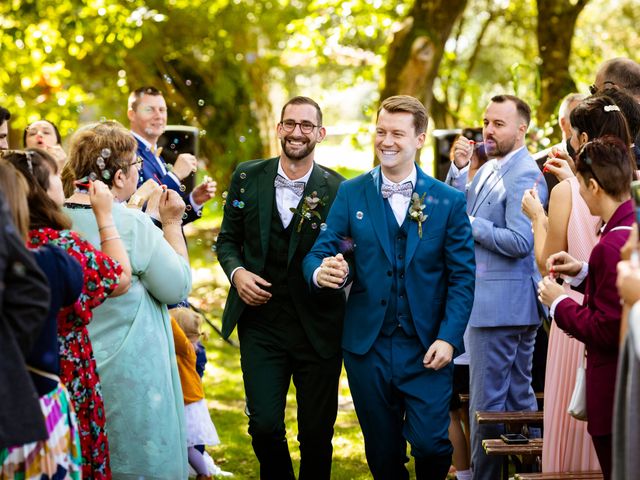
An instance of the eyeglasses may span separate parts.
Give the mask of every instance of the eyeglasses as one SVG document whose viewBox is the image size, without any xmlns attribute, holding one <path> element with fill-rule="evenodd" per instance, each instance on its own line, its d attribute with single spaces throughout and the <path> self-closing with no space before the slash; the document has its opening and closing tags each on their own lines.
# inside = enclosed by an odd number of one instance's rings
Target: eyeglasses
<svg viewBox="0 0 640 480">
<path fill-rule="evenodd" d="M 595 84 L 591 84 L 589 87 L 589 92 L 590 90 L 591 95 L 595 95 L 598 91 L 598 89 L 596 85 Z M 615 87 L 616 85 L 617 84 L 611 81 L 604 81 L 603 84 L 603 86 L 610 85 Z"/>
<path fill-rule="evenodd" d="M 134 162 L 130 163 L 129 162 L 129 166 L 135 166 L 139 169 L 141 169 L 143 165 L 143 158 L 139 156 L 136 156 L 136 160 Z"/>
<path fill-rule="evenodd" d="M 301 133 L 307 134 L 312 133 L 314 128 L 320 127 L 320 125 L 314 125 L 313 123 L 306 121 L 300 122 L 296 122 L 293 120 L 284 120 L 279 123 L 285 132 L 290 133 L 295 130 L 296 126 L 300 126 Z"/>
</svg>

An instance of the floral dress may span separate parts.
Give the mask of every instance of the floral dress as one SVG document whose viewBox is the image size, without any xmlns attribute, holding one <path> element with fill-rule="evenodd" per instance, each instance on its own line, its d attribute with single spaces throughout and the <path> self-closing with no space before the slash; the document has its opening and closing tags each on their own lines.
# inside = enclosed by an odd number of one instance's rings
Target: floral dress
<svg viewBox="0 0 640 480">
<path fill-rule="evenodd" d="M 83 462 L 82 467 L 82 478 L 98 480 L 110 479 L 109 450 L 105 424 L 105 413 L 100 384 L 93 353 L 86 326 L 92 319 L 92 309 L 100 305 L 118 285 L 122 269 L 119 264 L 95 248 L 73 231 L 43 228 L 29 232 L 29 246 L 33 248 L 50 243 L 61 247 L 82 265 L 84 276 L 84 282 L 81 295 L 73 306 L 62 309 L 58 315 L 58 336 L 60 360 L 60 377 L 68 390 L 78 418 Z"/>
</svg>

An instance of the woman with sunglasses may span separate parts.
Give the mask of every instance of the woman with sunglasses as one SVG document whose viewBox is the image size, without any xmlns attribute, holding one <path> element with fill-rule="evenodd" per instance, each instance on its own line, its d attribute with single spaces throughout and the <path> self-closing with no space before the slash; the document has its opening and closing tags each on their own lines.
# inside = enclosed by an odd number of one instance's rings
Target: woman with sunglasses
<svg viewBox="0 0 640 480">
<path fill-rule="evenodd" d="M 67 201 L 65 210 L 72 219 L 74 228 L 83 232 L 96 247 L 114 237 L 121 237 L 132 266 L 131 289 L 121 297 L 108 299 L 96 312 L 95 319 L 88 327 L 102 381 L 111 451 L 111 466 L 114 478 L 123 479 L 171 480 L 185 478 L 188 470 L 183 400 L 167 304 L 175 304 L 187 296 L 191 287 L 191 275 L 181 226 L 185 205 L 176 191 L 166 190 L 160 195 L 159 210 L 162 228 L 156 227 L 148 215 L 134 208 L 126 208 L 125 203 L 136 191 L 138 176 L 137 144 L 131 133 L 116 122 L 109 121 L 87 126 L 77 131 L 70 140 L 69 157 L 66 166 L 75 179 L 75 192 Z M 85 188 L 86 178 L 101 178 L 108 186 L 113 196 L 113 223 L 117 232 L 105 239 L 89 206 L 89 196 Z"/>
<path fill-rule="evenodd" d="M 121 295 L 129 289 L 131 269 L 125 249 L 113 224 L 111 195 L 105 184 L 99 181 L 90 182 L 86 186 L 91 207 L 94 211 L 103 241 L 101 250 L 97 248 L 71 229 L 71 220 L 63 211 L 64 196 L 56 162 L 47 152 L 37 149 L 28 149 L 23 152 L 17 151 L 5 154 L 4 158 L 18 168 L 29 184 L 28 200 L 30 213 L 29 247 L 36 248 L 51 243 L 60 247 L 81 263 L 84 275 L 82 292 L 78 300 L 71 306 L 60 311 L 58 318 L 58 336 L 60 360 L 60 376 L 70 394 L 78 419 L 82 452 L 82 474 L 84 478 L 111 479 L 109 464 L 109 445 L 105 428 L 105 412 L 98 373 L 87 326 L 93 320 L 93 310 L 105 301 L 109 295 Z"/>
<path fill-rule="evenodd" d="M 620 250 L 628 238 L 634 219 L 634 210 L 630 196 L 630 183 L 634 172 L 629 145 L 617 137 L 605 136 L 584 144 L 577 157 L 576 163 L 580 194 L 592 215 L 602 218 L 604 225 L 599 231 L 599 240 L 590 254 L 588 263 L 576 259 L 564 251 L 551 255 L 546 263 L 549 274 L 539 283 L 539 298 L 547 306 L 558 327 L 585 344 L 587 359 L 586 377 L 587 429 L 592 439 L 605 480 L 611 478 L 613 404 L 617 366 L 621 317 L 620 299 L 616 287 L 616 266 L 620 258 Z M 555 283 L 558 276 L 586 294 L 581 304 L 568 296 L 562 286 Z"/>
<path fill-rule="evenodd" d="M 599 470 L 599 466 L 596 453 L 584 422 L 579 421 L 567 414 L 567 409 L 575 382 L 576 370 L 583 361 L 585 344 L 567 335 L 553 321 L 550 326 L 545 381 L 545 398 L 544 421 L 545 441 L 543 447 L 542 472 L 583 471 Z M 532 221 L 534 236 L 534 248 L 537 264 L 542 274 L 547 275 L 546 259 L 555 252 L 566 251 L 577 260 L 586 261 L 598 239 L 596 232 L 601 219 L 590 214 L 589 209 L 579 193 L 579 181 L 574 175 L 558 183 L 551 192 L 547 217 L 542 206 L 537 199 L 535 189 L 525 192 L 522 202 L 523 211 Z M 626 144 L 631 142 L 624 116 L 609 97 L 597 96 L 587 98 L 571 112 L 573 134 L 570 139 L 573 149 L 577 150 L 589 140 L 606 134 L 618 137 Z M 578 303 L 582 303 L 583 295 L 564 284 L 565 292 Z"/>
</svg>

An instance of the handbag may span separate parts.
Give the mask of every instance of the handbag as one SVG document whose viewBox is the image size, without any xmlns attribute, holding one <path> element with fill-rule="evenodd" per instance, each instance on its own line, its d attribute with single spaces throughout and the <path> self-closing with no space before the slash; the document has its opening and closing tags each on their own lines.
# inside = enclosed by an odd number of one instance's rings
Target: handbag
<svg viewBox="0 0 640 480">
<path fill-rule="evenodd" d="M 586 372 L 585 368 L 586 358 L 586 351 L 585 353 L 582 364 L 577 367 L 576 378 L 573 392 L 568 406 L 567 413 L 578 420 L 587 421 L 587 413 L 586 384 Z"/>
</svg>

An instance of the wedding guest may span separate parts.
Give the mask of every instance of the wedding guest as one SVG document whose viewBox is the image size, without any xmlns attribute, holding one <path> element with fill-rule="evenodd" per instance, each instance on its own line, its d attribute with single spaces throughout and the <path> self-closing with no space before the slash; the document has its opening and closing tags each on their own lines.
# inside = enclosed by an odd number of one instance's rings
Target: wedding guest
<svg viewBox="0 0 640 480">
<path fill-rule="evenodd" d="M 8 121 L 11 116 L 9 111 L 5 107 L 0 106 L 0 150 L 9 149 L 8 140 Z"/>
<path fill-rule="evenodd" d="M 187 477 L 187 456 L 183 401 L 167 304 L 174 304 L 186 297 L 191 287 L 191 274 L 181 228 L 184 203 L 176 192 L 168 189 L 162 193 L 159 210 L 162 228 L 155 227 L 149 216 L 136 209 L 126 208 L 124 203 L 137 188 L 140 163 L 136 154 L 137 144 L 130 132 L 116 122 L 108 121 L 87 126 L 75 132 L 70 141 L 67 166 L 77 180 L 78 187 L 65 205 L 65 211 L 73 221 L 73 227 L 84 233 L 89 241 L 97 247 L 114 237 L 121 238 L 132 266 L 131 288 L 118 298 L 109 298 L 95 313 L 95 318 L 88 328 L 101 378 L 111 444 L 111 466 L 114 478 L 126 479 L 139 478 L 173 480 Z M 117 232 L 103 239 L 98 216 L 90 209 L 90 195 L 84 187 L 84 180 L 94 176 L 103 179 L 112 194 L 112 214 L 111 225 Z"/>
<path fill-rule="evenodd" d="M 45 151 L 37 149 L 28 149 L 24 152 L 16 151 L 3 156 L 25 176 L 29 185 L 28 199 L 30 214 L 29 246 L 36 248 L 50 243 L 59 246 L 81 263 L 84 273 L 82 294 L 72 306 L 61 310 L 58 315 L 58 335 L 60 362 L 60 376 L 70 394 L 78 418 L 83 460 L 82 469 L 84 478 L 103 479 L 111 478 L 109 463 L 109 445 L 105 424 L 105 412 L 99 378 L 87 326 L 92 321 L 94 309 L 104 302 L 109 295 L 121 295 L 129 288 L 131 269 L 124 247 L 113 224 L 110 195 L 105 185 L 97 180 L 86 187 L 92 192 L 95 201 L 91 204 L 99 224 L 103 241 L 102 250 L 98 250 L 71 228 L 71 221 L 61 208 L 64 201 L 62 186 L 55 160 Z"/>
<path fill-rule="evenodd" d="M 588 422 L 587 429 L 591 436 L 605 480 L 611 479 L 612 430 L 613 402 L 618 353 L 621 310 L 620 298 L 615 286 L 617 262 L 620 258 L 620 250 L 629 235 L 634 218 L 629 186 L 633 172 L 629 146 L 617 137 L 605 136 L 586 143 L 579 152 L 576 163 L 580 192 L 592 215 L 601 217 L 605 224 L 601 231 L 599 241 L 592 250 L 588 264 L 574 258 L 564 251 L 551 255 L 547 261 L 549 273 L 539 284 L 539 298 L 546 305 L 550 306 L 550 312 L 558 327 L 585 344 L 587 353 L 586 386 L 586 398 Z M 584 303 L 580 304 L 566 294 L 564 288 L 556 283 L 555 275 L 560 275 L 575 288 L 583 288 L 585 295 Z"/>
<path fill-rule="evenodd" d="M 55 159 L 58 166 L 58 171 L 62 171 L 66 158 L 66 154 L 61 145 L 62 140 L 58 128 L 52 122 L 43 119 L 31 123 L 23 132 L 23 148 L 38 148 L 43 150 L 50 154 Z"/>
</svg>

